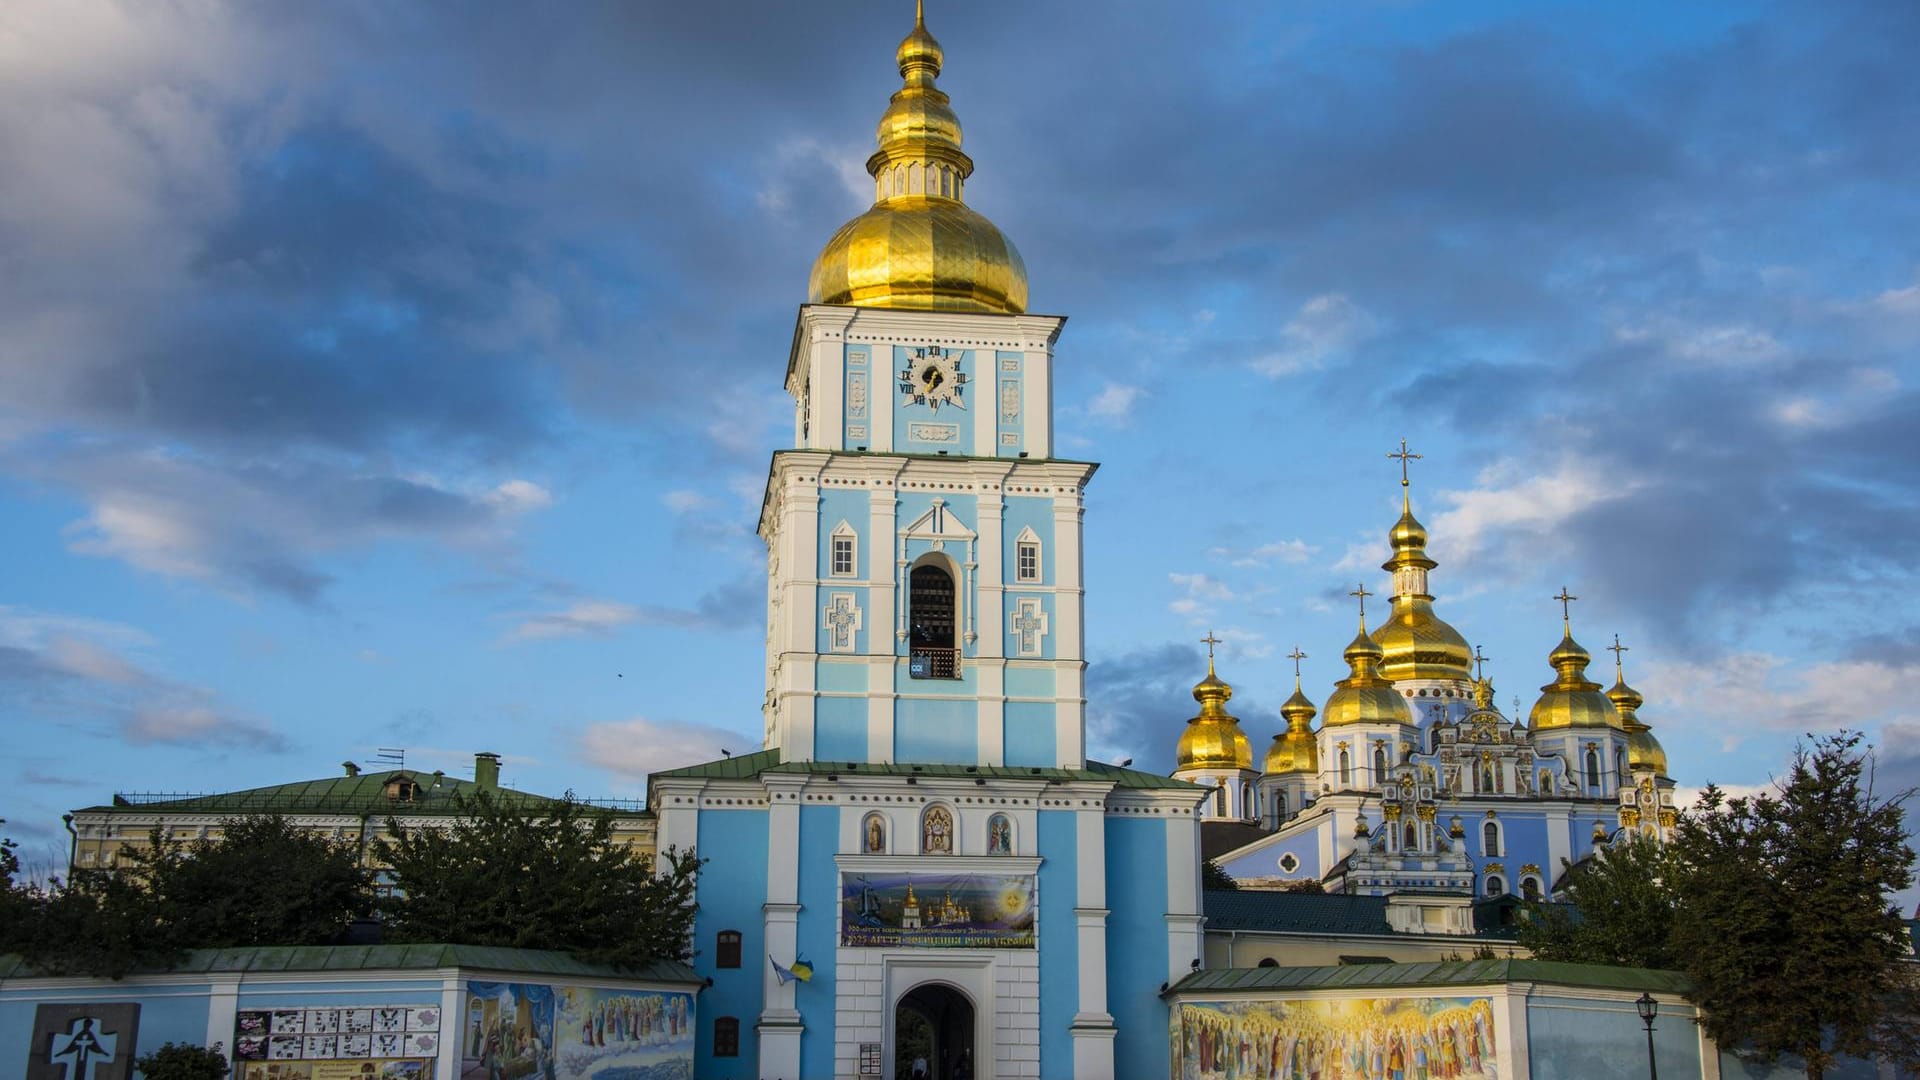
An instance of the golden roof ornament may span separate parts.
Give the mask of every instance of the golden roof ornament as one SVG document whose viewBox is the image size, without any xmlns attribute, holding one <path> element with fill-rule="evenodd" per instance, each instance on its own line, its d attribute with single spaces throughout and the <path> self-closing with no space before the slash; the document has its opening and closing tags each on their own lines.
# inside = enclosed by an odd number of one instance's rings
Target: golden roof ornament
<svg viewBox="0 0 1920 1080">
<path fill-rule="evenodd" d="M 1392 612 L 1372 635 L 1384 650 L 1383 673 L 1396 681 L 1435 679 L 1465 684 L 1471 680 L 1471 654 L 1464 636 L 1434 613 L 1427 574 L 1438 565 L 1425 551 L 1429 533 L 1411 512 L 1409 463 L 1424 456 L 1411 450 L 1403 437 L 1398 451 L 1388 453 L 1386 457 L 1400 461 L 1404 511 L 1388 535 L 1394 553 L 1381 567 L 1393 575 Z"/>
<path fill-rule="evenodd" d="M 1280 712 L 1287 722 L 1287 728 L 1276 735 L 1265 759 L 1264 771 L 1269 774 L 1318 774 L 1319 769 L 1317 740 L 1312 731 L 1311 724 L 1317 711 L 1312 701 L 1305 696 L 1301 684 L 1301 661 L 1308 656 L 1296 645 L 1288 657 L 1294 661 L 1296 679 L 1294 692 L 1281 707 Z"/>
<path fill-rule="evenodd" d="M 1201 641 L 1208 646 L 1208 674 L 1193 688 L 1193 696 L 1200 705 L 1200 712 L 1190 719 L 1178 743 L 1176 753 L 1176 771 L 1199 768 L 1252 769 L 1251 745 L 1234 718 L 1224 707 L 1233 694 L 1232 687 L 1216 675 L 1214 647 L 1222 641 L 1210 631 Z"/>
<path fill-rule="evenodd" d="M 1668 763 L 1664 748 L 1653 734 L 1650 726 L 1638 716 L 1637 710 L 1644 702 L 1644 696 L 1625 682 L 1622 655 L 1631 648 L 1623 645 L 1616 633 L 1613 644 L 1607 648 L 1616 656 L 1616 683 L 1605 693 L 1616 709 L 1622 727 L 1628 732 L 1627 744 L 1629 769 L 1633 771 L 1651 771 L 1657 776 L 1667 776 Z"/>
<path fill-rule="evenodd" d="M 1563 638 L 1548 657 L 1557 674 L 1555 681 L 1542 687 L 1542 696 L 1536 701 L 1530 716 L 1530 726 L 1538 732 L 1572 728 L 1625 728 L 1613 703 L 1601 691 L 1600 685 L 1587 679 L 1585 672 L 1592 656 L 1571 636 L 1570 604 L 1579 599 L 1564 588 L 1553 598 L 1561 603 L 1563 610 Z"/>
<path fill-rule="evenodd" d="M 1360 610 L 1359 631 L 1342 655 L 1350 667 L 1350 675 L 1336 683 L 1336 689 L 1328 699 L 1322 715 L 1322 728 L 1362 723 L 1411 725 L 1413 721 L 1409 707 L 1400 692 L 1394 689 L 1392 681 L 1381 673 L 1382 649 L 1369 634 L 1366 627 L 1364 601 L 1370 594 L 1362 584 L 1348 595 L 1358 597 Z"/>
<path fill-rule="evenodd" d="M 1016 249 L 991 222 L 965 205 L 962 194 L 975 165 L 961 149 L 962 132 L 947 95 L 935 85 L 944 63 L 944 51 L 925 26 L 923 5 L 916 5 L 916 23 L 895 54 L 903 86 L 893 94 L 875 133 L 878 148 L 866 164 L 875 185 L 874 206 L 839 229 L 819 255 L 810 274 L 809 302 L 898 309 L 1019 314 L 1027 308 L 1028 288 L 1025 267 Z"/>
</svg>

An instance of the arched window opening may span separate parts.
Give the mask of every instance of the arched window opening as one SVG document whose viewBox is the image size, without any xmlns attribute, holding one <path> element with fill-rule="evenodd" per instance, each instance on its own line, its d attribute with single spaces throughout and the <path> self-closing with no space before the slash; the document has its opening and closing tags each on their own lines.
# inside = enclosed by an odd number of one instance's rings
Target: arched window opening
<svg viewBox="0 0 1920 1080">
<path fill-rule="evenodd" d="M 896 167 L 893 171 L 894 184 L 893 185 L 893 194 L 898 195 L 905 193 L 906 176 L 904 168 Z"/>
<path fill-rule="evenodd" d="M 863 823 L 863 852 L 869 854 L 883 854 L 887 852 L 886 831 L 886 823 L 883 815 L 875 813 L 867 815 Z"/>
<path fill-rule="evenodd" d="M 742 967 L 742 934 L 734 930 L 720 930 L 716 936 L 716 944 L 715 967 L 725 969 L 736 969 Z"/>
<path fill-rule="evenodd" d="M 1343 786 L 1348 786 L 1351 782 L 1351 764 L 1348 751 L 1343 748 L 1339 754 L 1339 771 L 1340 781 Z"/>
<path fill-rule="evenodd" d="M 1257 966 L 1263 968 L 1274 967 L 1278 966 L 1277 960 L 1272 957 L 1265 957 L 1258 962 Z"/>
<path fill-rule="evenodd" d="M 1538 901 L 1540 897 L 1540 887 L 1537 879 L 1530 876 L 1522 879 L 1521 888 L 1523 899 L 1530 901 Z"/>
<path fill-rule="evenodd" d="M 1627 772 L 1626 763 L 1625 752 L 1623 748 L 1615 748 L 1615 769 L 1617 778 L 1624 778 Z"/>
<path fill-rule="evenodd" d="M 1599 757 L 1595 750 L 1589 749 L 1586 755 L 1586 761 L 1587 783 L 1590 788 L 1599 789 L 1601 784 Z"/>
<path fill-rule="evenodd" d="M 1480 774 L 1480 793 L 1492 793 L 1495 789 L 1495 773 L 1494 766 L 1490 763 L 1483 762 Z"/>
<path fill-rule="evenodd" d="M 1490 876 L 1486 879 L 1485 892 L 1488 897 L 1497 897 L 1505 893 L 1505 887 L 1503 879 L 1498 876 Z"/>
<path fill-rule="evenodd" d="M 1554 785 L 1552 773 L 1543 769 L 1539 776 L 1539 784 L 1540 790 L 1543 795 L 1552 795 Z"/>
<path fill-rule="evenodd" d="M 1499 830 L 1497 823 L 1488 820 L 1483 826 L 1483 856 L 1491 857 L 1500 855 Z"/>
<path fill-rule="evenodd" d="M 1403 848 L 1410 851 L 1419 849 L 1419 837 L 1418 828 L 1415 822 L 1410 821 L 1405 824 L 1403 838 Z"/>
<path fill-rule="evenodd" d="M 1376 745 L 1373 754 L 1373 766 L 1376 784 L 1382 784 L 1388 781 L 1386 775 L 1388 769 L 1386 752 L 1383 746 Z"/>
<path fill-rule="evenodd" d="M 951 184 L 952 176 L 951 171 L 943 168 L 940 174 L 940 194 L 947 197 L 951 197 Z"/>
<path fill-rule="evenodd" d="M 1214 798 L 1215 817 L 1225 817 L 1227 813 L 1226 806 L 1226 792 L 1224 784 L 1215 787 Z"/>
<path fill-rule="evenodd" d="M 915 567 L 910 574 L 909 595 L 911 624 L 909 674 L 913 679 L 955 679 L 960 677 L 959 655 L 955 645 L 955 591 L 953 578 L 941 566 L 928 564 Z"/>
<path fill-rule="evenodd" d="M 1276 820 L 1284 821 L 1287 816 L 1287 801 L 1284 792 L 1276 791 L 1272 796 L 1271 804 Z"/>
</svg>

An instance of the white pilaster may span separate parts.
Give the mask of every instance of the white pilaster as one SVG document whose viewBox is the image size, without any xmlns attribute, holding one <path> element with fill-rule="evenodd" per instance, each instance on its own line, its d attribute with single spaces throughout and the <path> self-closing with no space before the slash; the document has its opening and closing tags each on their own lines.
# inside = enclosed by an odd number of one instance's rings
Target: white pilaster
<svg viewBox="0 0 1920 1080">
<path fill-rule="evenodd" d="M 212 975 L 205 1041 L 201 1044 L 209 1048 L 218 1045 L 223 1048 L 230 1063 L 234 1060 L 234 1040 L 236 1031 L 238 994 L 241 977 L 238 973 Z"/>
<path fill-rule="evenodd" d="M 797 953 L 798 871 L 801 856 L 799 822 L 800 796 L 805 777 L 767 777 L 768 805 L 768 848 L 766 901 L 763 905 L 763 925 L 767 952 L 773 960 L 790 966 Z M 771 963 L 761 964 L 764 1005 L 757 1026 L 761 1075 L 768 1077 L 798 1077 L 804 1023 L 794 1001 L 798 983 L 780 984 Z M 817 859 L 829 853 L 810 853 Z"/>
<path fill-rule="evenodd" d="M 1173 983 L 1188 974 L 1202 954 L 1202 926 L 1204 921 L 1200 905 L 1200 818 L 1190 809 L 1184 808 L 1166 819 L 1167 884 L 1168 970 L 1167 982 Z"/>
</svg>

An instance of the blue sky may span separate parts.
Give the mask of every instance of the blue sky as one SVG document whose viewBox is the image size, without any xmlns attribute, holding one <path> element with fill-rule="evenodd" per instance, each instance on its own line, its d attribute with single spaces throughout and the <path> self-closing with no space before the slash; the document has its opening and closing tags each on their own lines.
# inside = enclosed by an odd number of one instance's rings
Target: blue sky
<svg viewBox="0 0 1920 1080">
<path fill-rule="evenodd" d="M 764 568 L 753 529 L 767 457 L 791 426 L 780 378 L 812 255 L 866 200 L 865 162 L 909 3 L 667 5 L 102 4 L 30 0 L 0 9 L 0 686 L 15 752 L 0 764 L 7 831 L 36 851 L 63 840 L 57 815 L 122 790 L 215 790 L 322 775 L 381 746 L 407 746 L 411 763 L 465 773 L 475 749 L 503 752 L 507 781 L 536 791 L 638 796 L 646 771 L 758 745 Z M 1248 734 L 1266 745 L 1300 644 L 1313 699 L 1339 677 L 1355 582 L 1379 591 L 1399 476 L 1384 452 L 1411 440 L 1416 508 L 1432 531 L 1440 612 L 1487 651 L 1502 705 L 1550 680 L 1562 585 L 1576 592 L 1575 633 L 1597 656 L 1616 632 L 1681 785 L 1766 783 L 1801 732 L 1864 728 L 1899 784 L 1920 776 L 1920 725 L 1905 691 L 1920 671 L 1920 617 L 1910 614 L 1920 438 L 1914 423 L 1920 303 L 1920 90 L 1909 75 L 1920 10 L 1906 4 L 982 3 L 930 11 L 977 172 L 967 194 L 1024 252 L 1035 310 L 1072 316 L 1057 353 L 1061 453 L 1102 462 L 1087 516 L 1091 744 L 1108 756 L 1166 769 L 1212 627 Z"/>
</svg>

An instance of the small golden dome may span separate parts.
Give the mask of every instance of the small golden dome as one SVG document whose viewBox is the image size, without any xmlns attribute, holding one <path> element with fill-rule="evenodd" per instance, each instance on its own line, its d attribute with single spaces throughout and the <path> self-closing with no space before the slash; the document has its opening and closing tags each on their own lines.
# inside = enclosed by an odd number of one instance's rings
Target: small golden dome
<svg viewBox="0 0 1920 1080">
<path fill-rule="evenodd" d="M 1627 745 L 1629 770 L 1651 770 L 1657 776 L 1666 777 L 1668 764 L 1664 749 L 1647 724 L 1637 716 L 1637 711 L 1644 703 L 1644 697 L 1624 681 L 1624 669 L 1620 657 L 1628 649 L 1621 645 L 1616 634 L 1615 644 L 1611 647 L 1616 656 L 1616 681 L 1605 694 L 1615 707 L 1620 724 L 1628 733 Z"/>
<path fill-rule="evenodd" d="M 1651 728 L 1643 724 L 1639 724 L 1629 729 L 1627 741 L 1629 770 L 1651 770 L 1656 776 L 1663 777 L 1668 775 L 1668 761 L 1663 747 L 1653 734 Z"/>
<path fill-rule="evenodd" d="M 867 160 L 867 171 L 875 178 L 875 205 L 839 229 L 818 256 L 810 274 L 809 299 L 815 303 L 901 309 L 1015 314 L 1025 311 L 1029 292 L 1024 264 L 1015 248 L 992 223 L 963 204 L 964 183 L 973 172 L 973 161 L 961 150 L 962 130 L 946 95 L 934 85 L 943 63 L 942 49 L 918 16 L 913 30 L 901 44 L 896 56 L 904 84 L 893 96 L 877 128 L 878 150 Z"/>
<path fill-rule="evenodd" d="M 1623 720 L 1631 720 L 1637 710 L 1644 702 L 1644 697 L 1636 690 L 1624 683 L 1623 673 L 1617 679 L 1615 684 L 1606 691 L 1606 696 L 1615 706 Z"/>
<path fill-rule="evenodd" d="M 1571 638 L 1570 627 L 1549 657 L 1558 674 L 1556 681 L 1542 687 L 1542 696 L 1535 702 L 1528 722 L 1536 732 L 1574 728 L 1625 728 L 1615 705 L 1601 690 L 1600 685 L 1587 679 L 1584 672 L 1590 660 L 1590 654 Z"/>
<path fill-rule="evenodd" d="M 1200 712 L 1190 720 L 1177 745 L 1176 772 L 1196 768 L 1252 769 L 1252 754 L 1250 742 L 1239 727 L 1237 719 L 1226 711 L 1225 705 L 1232 695 L 1231 685 L 1218 678 L 1210 656 L 1207 676 L 1193 688 L 1193 695 L 1200 704 Z"/>
<path fill-rule="evenodd" d="M 1329 697 L 1322 716 L 1322 729 L 1353 724 L 1414 724 L 1410 710 L 1403 696 L 1379 670 L 1383 650 L 1367 633 L 1363 622 L 1359 633 L 1343 654 L 1350 666 L 1350 676 L 1336 683 L 1336 691 Z"/>
<path fill-rule="evenodd" d="M 1396 551 L 1424 548 L 1429 538 L 1427 530 L 1410 511 L 1410 504 L 1403 509 L 1403 513 L 1390 531 L 1390 542 Z"/>
<path fill-rule="evenodd" d="M 1281 713 L 1288 723 L 1287 729 L 1277 734 L 1265 757 L 1264 771 L 1269 774 L 1302 774 L 1317 775 L 1319 771 L 1317 740 L 1310 727 L 1317 710 L 1301 689 L 1297 677 L 1295 693 L 1281 706 Z"/>
</svg>

